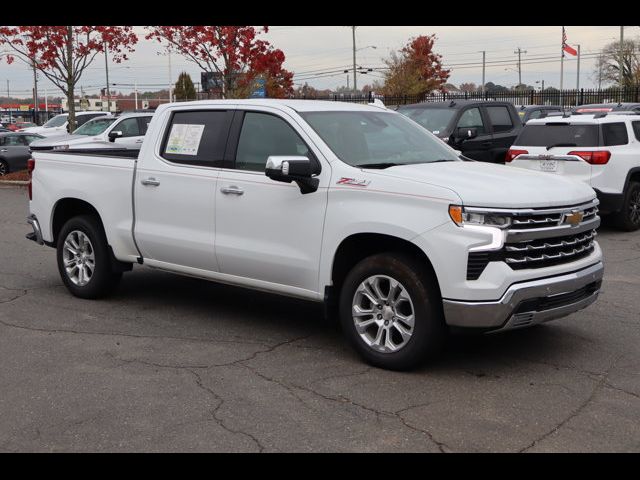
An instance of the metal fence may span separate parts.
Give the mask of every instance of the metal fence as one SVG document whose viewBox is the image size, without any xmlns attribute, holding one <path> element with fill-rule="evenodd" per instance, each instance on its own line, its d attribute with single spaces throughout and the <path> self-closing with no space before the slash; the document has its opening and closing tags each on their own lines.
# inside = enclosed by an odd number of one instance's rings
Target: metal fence
<svg viewBox="0 0 640 480">
<path fill-rule="evenodd" d="M 434 102 L 456 100 L 481 100 L 508 101 L 518 105 L 552 105 L 566 107 L 595 103 L 626 102 L 640 102 L 640 86 L 635 87 L 611 89 L 547 90 L 543 91 L 533 90 L 523 90 L 488 92 L 468 92 L 446 93 L 442 92 L 419 95 L 404 95 L 388 96 L 370 93 L 365 95 L 337 94 L 319 97 L 305 96 L 295 96 L 290 98 L 338 101 L 367 104 L 377 99 L 381 100 L 386 106 L 393 106 L 427 102 Z"/>
</svg>

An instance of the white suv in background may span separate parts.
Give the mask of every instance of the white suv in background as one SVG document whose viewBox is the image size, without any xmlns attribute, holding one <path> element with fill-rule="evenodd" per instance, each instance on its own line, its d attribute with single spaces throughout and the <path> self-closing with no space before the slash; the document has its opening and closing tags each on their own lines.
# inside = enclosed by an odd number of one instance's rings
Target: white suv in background
<svg viewBox="0 0 640 480">
<path fill-rule="evenodd" d="M 20 130 L 27 133 L 35 133 L 47 137 L 59 135 L 64 135 L 68 133 L 68 113 L 63 113 L 53 117 L 41 126 L 25 128 L 25 129 Z M 110 116 L 111 112 L 89 111 L 85 111 L 81 112 L 76 112 L 76 129 L 88 121 L 99 116 Z"/>
<path fill-rule="evenodd" d="M 148 113 L 130 113 L 115 117 L 110 115 L 94 118 L 75 130 L 73 134 L 51 137 L 36 141 L 31 144 L 32 150 L 46 150 L 51 149 L 56 150 L 96 148 L 122 148 L 139 150 L 141 146 L 149 124 L 153 116 L 153 112 Z"/>
<path fill-rule="evenodd" d="M 601 213 L 610 214 L 618 227 L 628 231 L 640 229 L 640 114 L 632 113 L 611 112 L 611 113 L 584 114 L 531 120 L 527 123 L 506 155 L 505 161 L 507 165 L 563 176 L 585 182 L 595 190 L 600 202 L 599 208 Z"/>
</svg>

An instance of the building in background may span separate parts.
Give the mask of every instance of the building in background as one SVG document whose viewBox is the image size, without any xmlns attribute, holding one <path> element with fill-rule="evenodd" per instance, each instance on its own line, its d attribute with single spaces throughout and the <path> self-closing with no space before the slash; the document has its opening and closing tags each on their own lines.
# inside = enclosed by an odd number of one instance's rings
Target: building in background
<svg viewBox="0 0 640 480">
<path fill-rule="evenodd" d="M 102 98 L 94 98 L 85 97 L 81 98 L 77 98 L 74 102 L 76 111 L 107 111 L 107 100 Z M 112 98 L 109 102 L 109 112 L 115 113 L 118 109 L 116 99 Z M 68 111 L 67 98 L 62 98 L 62 107 L 64 111 Z"/>
</svg>

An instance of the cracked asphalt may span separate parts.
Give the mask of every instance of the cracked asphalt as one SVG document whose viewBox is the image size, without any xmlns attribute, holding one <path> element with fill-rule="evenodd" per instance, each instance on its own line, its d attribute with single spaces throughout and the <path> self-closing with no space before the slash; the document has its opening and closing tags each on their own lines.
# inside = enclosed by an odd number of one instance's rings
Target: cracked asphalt
<svg viewBox="0 0 640 480">
<path fill-rule="evenodd" d="M 606 257 L 604 291 L 597 303 L 582 312 L 535 328 L 492 336 L 452 338 L 442 358 L 414 372 L 399 373 L 368 367 L 351 351 L 335 326 L 324 321 L 319 305 L 177 276 L 138 266 L 125 276 L 117 292 L 107 300 L 90 301 L 73 298 L 63 286 L 56 269 L 54 250 L 26 241 L 28 204 L 24 188 L 0 187 L 0 451 L 43 452 L 73 451 L 358 452 L 640 452 L 640 232 L 624 233 L 603 226 L 598 237 Z"/>
</svg>

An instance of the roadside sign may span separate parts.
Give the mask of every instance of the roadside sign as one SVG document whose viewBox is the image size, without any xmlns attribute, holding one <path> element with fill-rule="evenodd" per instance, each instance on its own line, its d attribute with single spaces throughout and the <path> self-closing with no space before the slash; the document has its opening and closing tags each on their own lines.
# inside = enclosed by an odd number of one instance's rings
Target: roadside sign
<svg viewBox="0 0 640 480">
<path fill-rule="evenodd" d="M 266 80 L 263 78 L 258 78 L 253 81 L 252 89 L 252 93 L 250 94 L 250 98 L 266 98 Z"/>
</svg>

